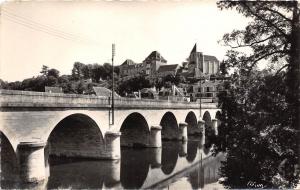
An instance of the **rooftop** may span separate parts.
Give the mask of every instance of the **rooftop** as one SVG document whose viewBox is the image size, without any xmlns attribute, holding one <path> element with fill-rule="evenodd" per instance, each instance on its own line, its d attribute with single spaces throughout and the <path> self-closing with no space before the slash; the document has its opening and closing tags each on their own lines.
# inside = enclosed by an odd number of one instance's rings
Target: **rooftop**
<svg viewBox="0 0 300 190">
<path fill-rule="evenodd" d="M 219 60 L 214 56 L 208 55 L 204 55 L 204 61 L 215 62 L 219 62 Z M 191 52 L 191 55 L 193 53 L 197 53 L 197 57 L 203 56 L 202 55 L 203 53 L 202 52 L 198 52 L 197 49 L 197 44 L 195 44 Z"/>
<path fill-rule="evenodd" d="M 204 61 L 215 62 L 219 62 L 219 60 L 214 56 L 208 55 L 204 55 Z"/>
<path fill-rule="evenodd" d="M 159 73 L 162 72 L 172 71 L 176 70 L 179 65 L 177 64 L 170 64 L 166 65 L 162 65 L 159 67 L 157 72 Z"/>
<path fill-rule="evenodd" d="M 130 59 L 126 59 L 121 65 L 133 65 L 136 63 Z"/>
<path fill-rule="evenodd" d="M 166 63 L 167 61 L 162 57 L 158 51 L 155 51 L 151 52 L 149 56 L 145 59 L 145 61 L 148 60 L 155 60 L 160 61 Z"/>
<path fill-rule="evenodd" d="M 111 95 L 111 90 L 104 87 L 93 87 L 93 89 L 97 96 L 103 96 L 110 97 Z M 121 97 L 115 92 L 114 95 L 117 97 Z"/>
</svg>

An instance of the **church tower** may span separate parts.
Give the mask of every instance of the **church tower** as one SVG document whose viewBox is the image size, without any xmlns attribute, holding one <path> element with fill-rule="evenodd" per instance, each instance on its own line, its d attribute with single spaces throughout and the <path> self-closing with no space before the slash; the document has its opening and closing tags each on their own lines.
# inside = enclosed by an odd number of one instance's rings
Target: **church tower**
<svg viewBox="0 0 300 190">
<path fill-rule="evenodd" d="M 197 52 L 197 45 L 195 42 L 195 44 L 191 52 L 190 51 L 189 62 L 189 68 L 190 72 L 192 69 L 195 73 L 195 77 L 200 77 L 201 73 L 203 73 L 204 69 L 204 56 L 202 52 Z"/>
</svg>

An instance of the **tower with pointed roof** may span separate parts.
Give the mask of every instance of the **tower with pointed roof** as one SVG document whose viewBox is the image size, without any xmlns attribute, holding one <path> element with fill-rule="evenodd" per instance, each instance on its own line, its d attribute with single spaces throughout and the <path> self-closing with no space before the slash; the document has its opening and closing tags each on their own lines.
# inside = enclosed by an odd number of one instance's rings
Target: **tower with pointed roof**
<svg viewBox="0 0 300 190">
<path fill-rule="evenodd" d="M 214 56 L 206 55 L 203 54 L 203 52 L 198 52 L 197 49 L 197 44 L 195 44 L 191 52 L 190 53 L 188 60 L 188 68 L 189 72 L 193 72 L 195 77 L 197 78 L 201 76 L 210 76 L 210 75 L 219 73 L 219 63 L 218 59 Z"/>
<path fill-rule="evenodd" d="M 149 54 L 149 55 L 143 62 L 146 66 L 146 74 L 150 76 L 155 76 L 159 67 L 162 65 L 165 65 L 167 62 L 167 60 L 163 58 L 159 52 L 158 51 L 154 51 Z"/>
</svg>

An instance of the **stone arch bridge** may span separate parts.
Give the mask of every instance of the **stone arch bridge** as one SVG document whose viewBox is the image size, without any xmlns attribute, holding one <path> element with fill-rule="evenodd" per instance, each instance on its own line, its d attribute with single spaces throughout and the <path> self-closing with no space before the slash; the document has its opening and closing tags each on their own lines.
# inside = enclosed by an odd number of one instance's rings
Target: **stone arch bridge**
<svg viewBox="0 0 300 190">
<path fill-rule="evenodd" d="M 202 103 L 200 108 L 200 103 L 190 102 L 175 102 L 159 100 L 144 100 L 123 98 L 115 99 L 114 125 L 110 125 L 111 116 L 110 111 L 110 100 L 106 97 L 66 94 L 55 94 L 39 92 L 0 90 L 1 113 L 0 111 L 1 134 L 7 139 L 7 144 L 16 155 L 16 159 L 20 163 L 21 177 L 27 181 L 36 181 L 44 179 L 46 175 L 45 168 L 47 168 L 47 157 L 50 155 L 72 157 L 79 157 L 103 159 L 120 159 L 120 146 L 126 146 L 133 147 L 137 146 L 148 147 L 161 147 L 161 143 L 162 139 L 171 140 L 181 140 L 186 141 L 189 135 L 201 135 L 204 142 L 205 140 L 205 131 L 212 130 L 217 134 L 219 108 L 218 110 L 216 103 Z"/>
</svg>

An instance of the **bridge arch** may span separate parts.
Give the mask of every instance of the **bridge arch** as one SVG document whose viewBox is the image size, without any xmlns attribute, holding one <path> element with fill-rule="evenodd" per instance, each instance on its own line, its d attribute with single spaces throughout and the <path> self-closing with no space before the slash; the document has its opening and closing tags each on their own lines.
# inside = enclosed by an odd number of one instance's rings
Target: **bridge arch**
<svg viewBox="0 0 300 190">
<path fill-rule="evenodd" d="M 185 119 L 185 121 L 188 125 L 187 129 L 188 135 L 195 135 L 200 133 L 200 129 L 199 131 L 197 123 L 197 118 L 194 112 L 192 111 L 190 111 L 187 115 Z"/>
<path fill-rule="evenodd" d="M 215 118 L 219 120 L 220 120 L 221 116 L 221 111 L 217 111 L 215 115 Z"/>
<path fill-rule="evenodd" d="M 146 147 L 149 145 L 149 141 L 150 133 L 148 124 L 144 116 L 137 112 L 134 112 L 127 116 L 126 118 L 123 122 L 120 129 L 121 135 L 121 146 L 132 147 L 136 146 L 141 147 Z"/>
<path fill-rule="evenodd" d="M 208 111 L 206 111 L 203 116 L 203 121 L 205 122 L 204 127 L 205 125 L 205 143 L 206 145 L 210 145 L 211 143 L 211 141 L 215 133 L 215 129 L 213 128 L 211 115 L 210 114 Z"/>
<path fill-rule="evenodd" d="M 178 124 L 177 120 L 175 116 L 172 112 L 166 112 L 163 116 L 160 122 L 161 127 L 162 125 L 162 129 L 161 133 L 162 139 L 167 140 L 175 140 L 179 138 L 179 131 Z"/>
<path fill-rule="evenodd" d="M 13 184 L 12 182 L 16 181 L 18 179 L 19 175 L 19 166 L 16 153 L 10 141 L 2 131 L 0 131 L 1 151 L 0 153 L 1 163 L 1 188 L 6 189 L 14 188 L 13 186 L 9 186 Z"/>
<path fill-rule="evenodd" d="M 53 128 L 48 137 L 46 146 L 45 151 L 46 159 L 49 155 L 54 156 L 73 157 L 96 158 L 101 158 L 103 153 L 105 149 L 104 144 L 104 139 L 101 131 L 97 123 L 92 118 L 85 114 L 78 113 L 74 113 L 65 117 Z"/>
</svg>

